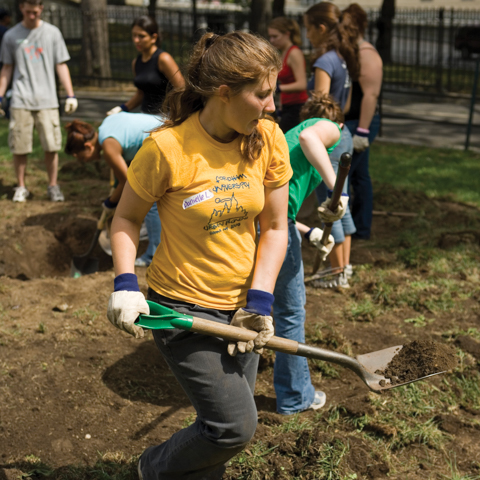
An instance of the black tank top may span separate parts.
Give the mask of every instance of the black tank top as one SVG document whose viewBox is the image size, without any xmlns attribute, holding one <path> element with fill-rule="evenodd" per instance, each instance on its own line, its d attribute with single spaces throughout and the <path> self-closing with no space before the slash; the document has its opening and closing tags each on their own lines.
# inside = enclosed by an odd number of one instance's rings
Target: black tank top
<svg viewBox="0 0 480 480">
<path fill-rule="evenodd" d="M 361 104 L 363 96 L 363 92 L 358 81 L 352 81 L 352 93 L 351 104 L 349 112 L 345 116 L 345 121 L 354 120 L 358 120 L 360 116 L 360 112 Z"/>
<path fill-rule="evenodd" d="M 135 64 L 135 71 L 136 75 L 134 80 L 134 84 L 139 90 L 143 91 L 144 95 L 141 107 L 142 112 L 150 114 L 154 114 L 159 113 L 164 99 L 165 99 L 167 88 L 169 82 L 165 75 L 158 70 L 158 57 L 164 51 L 158 48 L 147 62 L 141 61 L 141 53 L 137 58 Z"/>
</svg>

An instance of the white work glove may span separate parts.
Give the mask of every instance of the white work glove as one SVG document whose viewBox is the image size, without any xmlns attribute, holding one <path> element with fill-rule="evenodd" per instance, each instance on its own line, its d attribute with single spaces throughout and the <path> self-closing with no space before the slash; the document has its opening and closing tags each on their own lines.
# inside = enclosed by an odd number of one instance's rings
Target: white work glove
<svg viewBox="0 0 480 480">
<path fill-rule="evenodd" d="M 368 148 L 369 146 L 369 141 L 368 137 L 366 137 L 360 136 L 355 134 L 353 137 L 353 143 L 354 151 L 357 152 L 362 152 Z"/>
<path fill-rule="evenodd" d="M 78 102 L 76 98 L 74 97 L 67 97 L 65 104 L 65 113 L 67 114 L 71 114 L 75 112 L 77 110 L 78 106 Z"/>
<path fill-rule="evenodd" d="M 235 356 L 238 352 L 243 353 L 249 353 L 253 351 L 259 354 L 263 352 L 263 346 L 273 337 L 274 333 L 273 320 L 271 316 L 265 316 L 248 312 L 241 308 L 235 314 L 230 324 L 234 326 L 254 331 L 259 332 L 256 338 L 247 342 L 240 341 L 228 343 L 228 352 L 231 356 Z"/>
<path fill-rule="evenodd" d="M 274 335 L 273 319 L 270 315 L 272 305 L 275 298 L 271 293 L 259 290 L 251 289 L 247 293 L 247 305 L 236 312 L 231 322 L 231 325 L 242 328 L 254 331 L 259 332 L 255 339 L 247 342 L 240 341 L 236 342 L 230 342 L 228 346 L 228 352 L 231 356 L 235 356 L 238 352 L 243 353 L 249 353 L 254 351 L 260 355 L 263 351 L 263 347 Z"/>
<path fill-rule="evenodd" d="M 113 115 L 119 113 L 123 111 L 121 107 L 122 106 L 117 106 L 108 111 L 106 113 L 107 116 Z"/>
<path fill-rule="evenodd" d="M 119 329 L 123 330 L 137 338 L 143 338 L 145 334 L 143 328 L 134 324 L 140 314 L 149 314 L 150 310 L 144 296 L 141 292 L 127 291 L 119 291 L 111 294 L 108 305 L 107 316 L 110 322 Z"/>
<path fill-rule="evenodd" d="M 348 205 L 349 197 L 345 195 L 341 195 L 339 203 L 335 212 L 333 212 L 329 209 L 331 198 L 326 199 L 320 206 L 317 210 L 319 217 L 323 223 L 332 223 L 341 219 L 344 215 L 346 211 Z"/>
<path fill-rule="evenodd" d="M 317 227 L 313 228 L 305 235 L 309 242 L 319 250 L 321 256 L 321 260 L 324 261 L 335 245 L 335 241 L 333 236 L 329 234 L 328 238 L 327 245 L 323 245 L 321 242 L 323 234 L 323 230 Z"/>
</svg>

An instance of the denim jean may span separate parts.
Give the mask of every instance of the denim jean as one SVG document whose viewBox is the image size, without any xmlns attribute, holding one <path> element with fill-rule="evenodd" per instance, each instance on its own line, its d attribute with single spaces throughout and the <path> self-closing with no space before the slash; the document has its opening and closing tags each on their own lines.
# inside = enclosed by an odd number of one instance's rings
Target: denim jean
<svg viewBox="0 0 480 480">
<path fill-rule="evenodd" d="M 275 324 L 275 334 L 280 337 L 304 343 L 305 339 L 304 325 L 306 316 L 305 309 L 306 298 L 304 282 L 304 273 L 301 248 L 301 236 L 293 221 L 289 220 L 288 246 L 285 258 L 276 282 L 274 293 L 275 299 L 273 306 L 273 313 Z M 307 358 L 303 357 L 277 352 L 274 367 L 274 384 L 277 400 L 277 412 L 283 414 L 292 414 L 307 409 L 314 400 L 315 390 L 311 382 Z"/>
<path fill-rule="evenodd" d="M 147 229 L 148 238 L 149 242 L 147 248 L 145 252 L 140 258 L 148 264 L 152 262 L 153 257 L 160 242 L 161 228 L 161 224 L 156 203 L 154 203 L 145 218 L 145 222 Z"/>
<path fill-rule="evenodd" d="M 254 435 L 257 422 L 257 413 L 254 397 L 254 390 L 259 358 L 256 353 L 238 354 L 234 358 L 227 353 L 227 341 L 219 338 L 177 329 L 168 330 L 153 330 L 155 342 L 173 373 L 189 398 L 197 413 L 197 418 L 193 424 L 175 433 L 171 438 L 159 445 L 147 448 L 141 457 L 141 467 L 144 480 L 220 480 L 226 468 L 226 463 L 244 448 Z M 229 324 L 235 312 L 214 310 L 166 298 L 149 289 L 147 298 L 180 312 L 225 324 Z"/>
<path fill-rule="evenodd" d="M 347 209 L 343 218 L 333 223 L 333 225 L 331 233 L 335 240 L 336 245 L 345 241 L 345 236 L 354 234 L 356 230 L 349 207 L 347 205 Z M 348 128 L 344 127 L 342 131 L 342 135 L 340 143 L 329 155 L 332 166 L 337 175 L 341 155 L 346 152 L 353 154 L 353 145 L 352 136 Z M 318 202 L 320 204 L 327 199 L 327 187 L 323 181 L 315 190 Z M 348 191 L 348 179 L 346 179 L 342 191 L 347 194 Z"/>
<path fill-rule="evenodd" d="M 369 159 L 370 147 L 362 152 L 353 152 L 352 163 L 349 174 L 349 182 L 350 186 L 353 190 L 353 196 L 350 201 L 353 220 L 357 230 L 354 238 L 366 239 L 370 239 L 373 207 L 373 191 L 371 179 L 369 172 Z M 380 125 L 380 117 L 377 113 L 373 118 L 369 128 L 370 132 L 368 137 L 370 145 L 373 142 L 379 131 Z M 359 120 L 350 120 L 345 123 L 353 134 L 357 130 Z"/>
</svg>

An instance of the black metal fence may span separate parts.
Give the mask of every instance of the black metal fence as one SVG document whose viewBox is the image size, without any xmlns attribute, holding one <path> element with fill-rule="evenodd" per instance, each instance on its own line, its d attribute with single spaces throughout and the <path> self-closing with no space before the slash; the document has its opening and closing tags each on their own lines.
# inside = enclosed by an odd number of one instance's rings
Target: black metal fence
<svg viewBox="0 0 480 480">
<path fill-rule="evenodd" d="M 475 68 L 475 53 L 471 59 L 465 58 L 465 52 L 455 49 L 455 39 L 461 27 L 468 25 L 480 25 L 480 10 L 428 9 L 397 9 L 393 24 L 391 63 L 384 65 L 384 90 L 397 91 L 405 90 L 436 94 L 471 94 Z M 187 8 L 174 10 L 161 8 L 156 9 L 156 18 L 163 33 L 163 46 L 181 66 L 189 54 L 194 38 L 193 29 L 197 27 L 197 34 L 208 29 L 217 32 L 225 32 L 237 29 L 248 29 L 248 11 L 232 4 L 223 4 L 221 11 L 218 6 L 209 5 L 197 9 L 197 15 L 195 20 L 187 3 Z M 132 79 L 131 63 L 137 54 L 131 40 L 130 27 L 134 18 L 148 13 L 146 7 L 123 6 L 109 5 L 106 12 L 109 37 L 109 48 L 112 76 L 102 81 L 110 83 L 130 83 Z M 92 79 L 85 75 L 82 63 L 82 14 L 80 8 L 54 4 L 45 6 L 43 19 L 59 27 L 65 38 L 72 58 L 69 64 L 72 76 L 76 83 L 87 83 Z M 369 10 L 368 14 L 369 22 L 366 39 L 375 44 L 378 34 L 376 26 L 379 15 L 379 10 Z M 299 15 L 298 20 L 302 26 L 302 19 Z M 303 31 L 306 46 L 306 38 Z"/>
</svg>

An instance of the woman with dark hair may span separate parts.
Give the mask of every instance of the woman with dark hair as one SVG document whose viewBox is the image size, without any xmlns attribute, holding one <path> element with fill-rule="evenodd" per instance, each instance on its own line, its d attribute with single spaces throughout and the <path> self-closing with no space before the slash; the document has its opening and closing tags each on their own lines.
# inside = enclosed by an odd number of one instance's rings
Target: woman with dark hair
<svg viewBox="0 0 480 480">
<path fill-rule="evenodd" d="M 108 111 L 107 116 L 124 111 L 129 112 L 141 105 L 141 113 L 154 114 L 160 113 L 167 91 L 170 85 L 176 88 L 184 86 L 184 80 L 178 66 L 172 56 L 159 47 L 161 39 L 158 26 L 154 18 L 145 15 L 134 20 L 132 24 L 132 39 L 136 48 L 140 53 L 132 63 L 132 68 L 134 76 L 134 84 L 137 88 L 136 92 L 127 102 Z"/>
<path fill-rule="evenodd" d="M 351 79 L 358 78 L 359 71 L 358 46 L 356 42 L 352 41 L 351 32 L 344 27 L 341 13 L 338 7 L 329 2 L 321 2 L 310 7 L 304 15 L 304 21 L 309 39 L 316 51 L 312 77 L 307 84 L 309 90 L 324 94 L 330 94 L 339 104 L 343 112 L 348 112 L 351 100 Z M 344 271 L 317 283 L 324 288 L 349 288 L 348 278 L 351 274 L 350 254 L 351 248 L 351 237 L 356 231 L 349 208 L 341 220 L 334 223 L 332 230 L 332 234 L 335 240 L 335 245 L 329 257 L 332 268 Z M 353 153 L 353 146 L 352 137 L 348 129 L 344 129 L 340 144 L 330 156 L 333 168 L 337 172 L 341 154 L 345 152 Z M 328 192 L 323 182 L 316 190 L 317 199 L 320 204 L 327 198 Z M 345 196 L 348 189 L 347 181 L 344 186 Z"/>
<path fill-rule="evenodd" d="M 157 346 L 198 413 L 196 421 L 161 444 L 147 448 L 141 456 L 138 467 L 140 479 L 221 479 L 229 459 L 241 451 L 254 435 L 257 419 L 254 390 L 259 357 L 254 351 L 260 351 L 274 333 L 271 312 L 275 282 L 285 256 L 288 239 L 288 182 L 292 174 L 285 137 L 276 123 L 268 117 L 275 109 L 273 97 L 281 61 L 277 52 L 265 38 L 237 31 L 220 36 L 206 32 L 195 46 L 186 68 L 185 87 L 173 90 L 167 95 L 165 124 L 147 138 L 128 170 L 126 184 L 112 223 L 112 246 L 115 271 L 114 290 L 110 297 L 107 315 L 112 324 L 138 338 L 144 337 L 144 330 L 134 323 L 140 313 L 149 314 L 149 308 L 134 272 L 134 260 L 141 222 L 153 203 L 157 201 L 162 227 L 162 240 L 147 272 L 148 299 L 180 312 L 259 332 L 254 341 L 237 343 L 178 329 L 152 330 Z M 257 221 L 262 234 L 257 238 Z"/>
<path fill-rule="evenodd" d="M 346 116 L 346 124 L 353 134 L 353 141 L 354 151 L 349 176 L 349 180 L 354 192 L 352 203 L 352 216 L 357 230 L 352 238 L 365 239 L 370 239 L 373 205 L 373 190 L 369 170 L 369 148 L 378 133 L 380 126 L 380 116 L 378 112 L 378 100 L 381 90 L 383 74 L 383 65 L 381 57 L 373 45 L 365 40 L 364 36 L 368 23 L 367 14 L 360 5 L 353 3 L 343 10 L 345 21 L 349 20 L 359 48 L 360 72 L 358 79 L 353 82 L 351 107 Z"/>
<path fill-rule="evenodd" d="M 66 125 L 67 137 L 65 148 L 65 153 L 73 156 L 81 162 L 88 162 L 97 160 L 103 157 L 114 173 L 115 179 L 114 189 L 102 204 L 102 208 L 112 215 L 120 199 L 127 177 L 127 169 L 145 139 L 153 129 L 157 128 L 162 122 L 157 116 L 122 112 L 117 115 L 105 118 L 97 131 L 91 124 L 76 119 Z M 149 243 L 146 252 L 135 260 L 135 266 L 144 267 L 150 264 L 160 240 L 161 227 L 156 205 L 154 204 L 145 219 Z"/>
<path fill-rule="evenodd" d="M 282 58 L 282 68 L 278 76 L 277 90 L 280 94 L 281 111 L 279 124 L 281 129 L 285 133 L 299 123 L 299 113 L 302 106 L 308 98 L 306 90 L 307 85 L 305 59 L 303 53 L 299 47 L 301 46 L 301 37 L 299 25 L 295 20 L 285 17 L 277 17 L 270 22 L 268 26 L 268 34 L 270 42 L 281 52 Z"/>
</svg>

